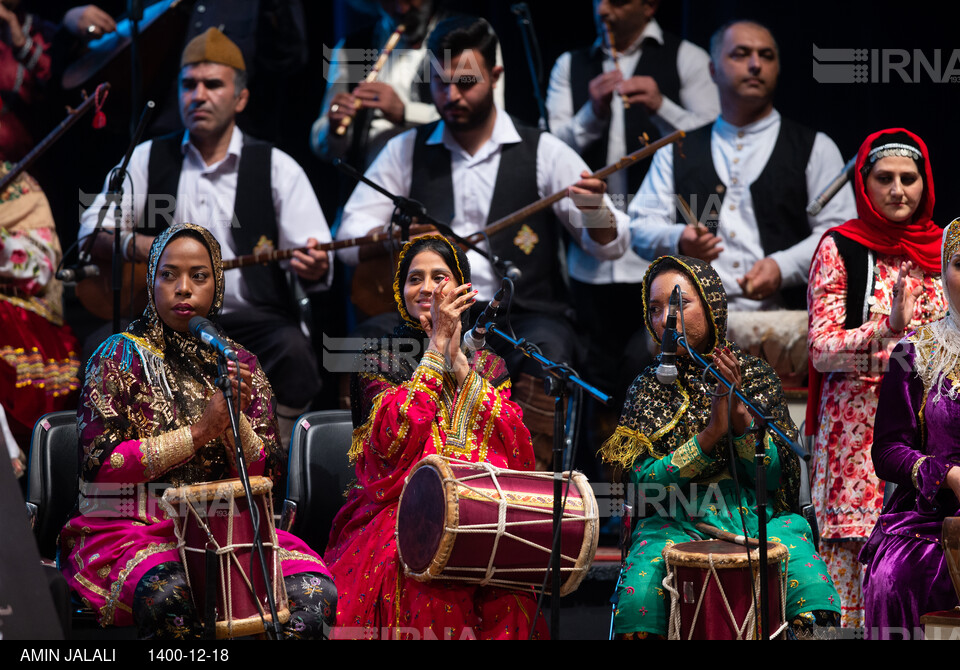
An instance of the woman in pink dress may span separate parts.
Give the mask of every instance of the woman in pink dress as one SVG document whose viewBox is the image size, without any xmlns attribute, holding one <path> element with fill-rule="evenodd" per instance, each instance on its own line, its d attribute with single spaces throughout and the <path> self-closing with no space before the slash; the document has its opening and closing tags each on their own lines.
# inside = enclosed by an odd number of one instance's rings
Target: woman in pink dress
<svg viewBox="0 0 960 670">
<path fill-rule="evenodd" d="M 142 317 L 101 344 L 88 363 L 78 419 L 82 485 L 77 508 L 61 533 L 60 567 L 74 592 L 96 611 L 100 625 L 136 625 L 140 638 L 179 639 L 199 637 L 203 631 L 180 558 L 174 524 L 157 502 L 164 489 L 237 477 L 232 431 L 223 395 L 216 386 L 217 354 L 188 333 L 192 316 L 216 317 L 222 305 L 224 286 L 219 244 L 205 228 L 191 224 L 179 224 L 158 235 L 152 244 L 147 273 L 148 305 Z M 324 562 L 297 537 L 277 530 L 280 561 L 291 617 L 282 630 L 287 638 L 319 638 L 334 612 L 336 592 Z M 234 344 L 240 364 L 229 363 L 231 380 L 240 385 L 240 432 L 249 475 L 277 478 L 282 462 L 270 386 L 255 356 Z"/>
<path fill-rule="evenodd" d="M 940 282 L 940 230 L 931 219 L 934 206 L 934 189 L 927 147 L 917 135 L 898 127 L 874 133 L 865 140 L 858 153 L 854 177 L 858 217 L 824 234 L 811 265 L 808 289 L 809 327 L 808 342 L 812 367 L 808 415 L 815 437 L 813 496 L 821 537 L 821 552 L 841 595 L 843 626 L 863 626 L 862 569 L 856 557 L 876 523 L 883 502 L 883 487 L 876 477 L 870 456 L 880 383 L 894 345 L 903 334 L 943 316 L 946 306 Z"/>
<path fill-rule="evenodd" d="M 543 616 L 534 623 L 536 603 L 532 592 L 436 581 L 420 583 L 404 575 L 396 544 L 397 512 L 400 494 L 410 469 L 429 454 L 517 470 L 533 470 L 534 456 L 528 429 L 524 426 L 518 406 L 510 400 L 510 381 L 504 361 L 485 349 L 468 356 L 460 349 L 465 316 L 475 298 L 465 255 L 440 236 L 422 236 L 403 248 L 394 285 L 395 300 L 404 323 L 389 337 L 363 352 L 352 390 L 355 431 L 350 453 L 358 477 L 333 525 L 325 557 L 338 585 L 337 638 L 401 637 L 418 639 L 523 639 L 547 636 Z"/>
</svg>

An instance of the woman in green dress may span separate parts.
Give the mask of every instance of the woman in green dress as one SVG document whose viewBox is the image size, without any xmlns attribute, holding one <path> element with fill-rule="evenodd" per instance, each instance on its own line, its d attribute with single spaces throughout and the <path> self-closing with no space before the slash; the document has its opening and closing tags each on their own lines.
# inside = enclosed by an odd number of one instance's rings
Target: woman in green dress
<svg viewBox="0 0 960 670">
<path fill-rule="evenodd" d="M 738 399 L 730 411 L 726 394 L 714 395 L 714 384 L 703 382 L 703 371 L 680 346 L 676 364 L 679 376 L 673 384 L 663 384 L 656 378 L 656 366 L 649 367 L 631 384 L 616 432 L 603 444 L 602 457 L 625 471 L 627 482 L 639 491 L 642 500 L 620 586 L 614 631 L 622 637 L 666 636 L 668 627 L 669 594 L 661 584 L 667 572 L 661 553 L 666 546 L 702 538 L 695 524 L 702 522 L 724 531 L 756 537 L 758 530 L 755 453 L 757 435 L 752 430 L 752 416 Z M 687 342 L 759 405 L 766 407 L 787 435 L 795 438 L 798 432 L 789 415 L 779 379 L 768 364 L 744 352 L 726 339 L 727 304 L 721 281 L 710 265 L 688 257 L 662 257 L 652 263 L 644 279 L 643 296 L 646 326 L 658 345 L 664 329 L 669 299 L 676 285 L 680 285 L 682 318 Z M 766 437 L 768 497 L 765 512 L 769 539 L 785 545 L 789 552 L 786 601 L 787 618 L 794 630 L 809 634 L 817 627 L 838 622 L 841 603 L 822 559 L 817 555 L 810 526 L 797 512 L 800 477 L 798 457 L 785 443 Z M 727 434 L 733 436 L 732 459 Z"/>
</svg>

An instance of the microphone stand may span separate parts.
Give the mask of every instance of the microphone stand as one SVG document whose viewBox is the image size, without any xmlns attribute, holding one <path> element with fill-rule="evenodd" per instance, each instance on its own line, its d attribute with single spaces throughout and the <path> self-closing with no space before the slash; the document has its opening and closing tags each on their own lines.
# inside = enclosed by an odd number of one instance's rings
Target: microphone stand
<svg viewBox="0 0 960 670">
<path fill-rule="evenodd" d="M 113 332 L 120 332 L 120 311 L 121 307 L 123 251 L 121 247 L 121 239 L 123 184 L 127 174 L 126 170 L 133 152 L 145 131 L 156 104 L 152 101 L 148 101 L 145 106 L 138 125 L 121 165 L 112 173 L 96 225 L 79 252 L 80 264 L 89 263 L 90 251 L 94 239 L 103 229 L 103 222 L 111 205 L 114 205 L 114 239 L 112 261 L 113 317 Z M 132 227 L 136 229 L 136 221 Z"/>
<path fill-rule="evenodd" d="M 460 246 L 474 251 L 488 260 L 501 277 L 506 276 L 511 265 L 491 251 L 483 250 L 476 244 L 454 232 L 449 225 L 439 222 L 429 214 L 423 204 L 415 200 L 394 194 L 369 179 L 355 168 L 341 159 L 337 158 L 333 162 L 336 167 L 355 180 L 364 183 L 393 202 L 397 213 L 395 217 L 401 230 L 401 240 L 409 240 L 409 228 L 415 220 L 431 225 L 441 234 L 452 239 Z"/>
<path fill-rule="evenodd" d="M 142 60 L 140 54 L 141 45 L 139 24 L 143 19 L 143 0 L 128 0 L 128 16 L 130 20 L 131 52 L 131 110 L 139 108 L 142 95 Z M 136 134 L 131 119 L 131 131 Z"/>
<path fill-rule="evenodd" d="M 557 364 L 529 347 L 523 338 L 518 340 L 496 327 L 492 319 L 485 325 L 486 333 L 493 333 L 511 345 L 525 356 L 539 363 L 550 376 L 545 379 L 547 394 L 555 397 L 554 436 L 553 456 L 554 472 L 553 542 L 551 553 L 551 639 L 560 639 L 559 628 L 559 602 L 561 586 L 561 527 L 565 494 L 562 477 L 564 436 L 564 420 L 565 394 L 568 386 L 574 386 L 586 391 L 595 398 L 606 405 L 612 397 L 582 380 L 569 366 Z M 583 401 L 577 393 L 571 409 L 571 423 L 575 422 L 580 410 L 578 406 Z"/>
<path fill-rule="evenodd" d="M 664 345 L 669 335 L 677 345 L 684 347 L 695 362 L 705 369 L 709 369 L 711 374 L 734 394 L 743 403 L 753 416 L 756 427 L 757 439 L 754 460 L 756 468 L 756 486 L 759 551 L 760 598 L 759 627 L 759 639 L 769 639 L 769 583 L 767 577 L 768 544 L 766 510 L 767 495 L 765 455 L 764 445 L 767 431 L 771 432 L 782 440 L 794 450 L 801 459 L 809 460 L 809 455 L 775 423 L 772 416 L 767 414 L 766 410 L 757 406 L 709 363 L 694 349 L 688 346 L 685 338 L 677 333 L 664 331 Z M 748 555 L 750 549 L 747 545 Z"/>
<path fill-rule="evenodd" d="M 272 633 L 275 639 L 281 639 L 281 625 L 279 621 L 273 588 L 265 558 L 260 526 L 259 511 L 254 502 L 239 430 L 240 404 L 234 402 L 234 388 L 228 373 L 226 356 L 222 353 L 218 353 L 218 377 L 215 384 L 222 390 L 226 402 L 235 444 L 235 457 L 238 474 L 243 486 L 251 516 L 253 535 L 252 543 L 256 550 L 259 560 L 269 608 L 272 619 L 270 626 L 265 625 L 265 630 Z M 274 546 L 274 555 L 278 549 Z M 253 577 L 251 573 L 251 584 L 253 584 Z M 204 631 L 209 634 L 216 631 Z"/>
<path fill-rule="evenodd" d="M 549 132 L 549 120 L 543 95 L 541 88 L 542 84 L 542 65 L 539 46 L 533 46 L 536 42 L 536 35 L 533 25 L 528 5 L 524 3 L 519 3 L 511 6 L 511 12 L 516 15 L 526 57 L 528 67 L 533 85 L 533 89 L 540 115 L 539 129 Z M 537 64 L 534 63 L 534 54 L 537 54 Z"/>
</svg>

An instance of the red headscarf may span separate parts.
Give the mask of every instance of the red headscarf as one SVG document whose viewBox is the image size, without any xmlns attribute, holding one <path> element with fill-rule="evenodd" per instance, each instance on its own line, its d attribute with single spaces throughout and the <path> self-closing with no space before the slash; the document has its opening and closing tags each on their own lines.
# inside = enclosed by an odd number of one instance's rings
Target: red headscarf
<svg viewBox="0 0 960 670">
<path fill-rule="evenodd" d="M 941 273 L 941 253 L 942 231 L 932 220 L 935 198 L 932 174 L 927 147 L 920 137 L 903 128 L 891 128 L 874 133 L 867 137 L 859 149 L 854 173 L 856 204 L 859 217 L 827 231 L 821 241 L 832 232 L 836 232 L 882 254 L 903 257 L 912 261 L 926 272 L 936 274 Z M 910 222 L 892 222 L 876 211 L 865 189 L 865 176 L 863 170 L 871 150 L 888 142 L 904 142 L 905 136 L 917 146 L 922 156 L 918 169 L 923 173 L 924 189 L 920 202 Z M 805 432 L 809 435 L 815 434 L 819 423 L 819 409 L 823 378 L 821 373 L 808 360 L 808 397 Z"/>
<path fill-rule="evenodd" d="M 927 147 L 920 137 L 902 128 L 891 128 L 874 133 L 867 137 L 859 149 L 854 174 L 857 211 L 859 217 L 829 231 L 838 233 L 882 254 L 903 257 L 912 261 L 926 273 L 941 273 L 940 255 L 942 231 L 932 220 L 935 198 L 932 174 Z M 891 222 L 876 211 L 866 192 L 863 168 L 872 149 L 885 143 L 879 140 L 882 136 L 903 134 L 914 142 L 922 154 L 922 165 L 918 165 L 924 180 L 924 191 L 919 204 L 910 222 Z M 890 137 L 889 142 L 897 142 L 897 137 Z"/>
</svg>

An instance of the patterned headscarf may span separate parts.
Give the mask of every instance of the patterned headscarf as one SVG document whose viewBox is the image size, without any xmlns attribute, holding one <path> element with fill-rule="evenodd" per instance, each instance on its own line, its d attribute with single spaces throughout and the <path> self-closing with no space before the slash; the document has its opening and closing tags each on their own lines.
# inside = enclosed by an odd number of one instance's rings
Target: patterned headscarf
<svg viewBox="0 0 960 670">
<path fill-rule="evenodd" d="M 601 448 L 603 459 L 627 469 L 646 457 L 662 459 L 694 437 L 708 425 L 710 419 L 713 382 L 703 383 L 703 371 L 689 356 L 677 355 L 678 378 L 673 384 L 665 385 L 657 380 L 655 364 L 639 375 L 630 387 L 617 429 Z M 650 290 L 654 279 L 663 271 L 676 270 L 685 275 L 696 289 L 712 329 L 702 355 L 709 357 L 718 348 L 729 347 L 740 362 L 743 394 L 768 412 L 784 432 L 795 441 L 798 432 L 790 417 L 779 379 L 768 363 L 741 351 L 737 345 L 727 340 L 727 302 L 720 278 L 710 265 L 693 257 L 660 257 L 651 264 L 644 278 L 643 295 L 646 325 L 655 341 L 659 342 L 650 317 Z M 782 484 L 773 497 L 776 512 L 796 509 L 799 491 L 799 466 L 797 457 L 789 446 L 775 438 L 781 462 Z M 726 448 L 718 448 L 713 454 L 715 461 L 700 477 L 707 480 L 729 467 Z"/>
<path fill-rule="evenodd" d="M 358 358 L 358 372 L 351 375 L 351 405 L 354 424 L 357 428 L 366 422 L 375 398 L 386 385 L 399 385 L 411 379 L 428 345 L 428 337 L 418 321 L 414 320 L 407 310 L 403 292 L 409 267 L 416 255 L 423 251 L 435 251 L 443 257 L 458 284 L 470 283 L 470 267 L 466 255 L 441 235 L 425 235 L 409 241 L 401 250 L 393 286 L 396 305 L 403 322 L 392 334 L 363 349 Z M 482 350 L 474 355 L 470 366 L 497 388 L 508 382 L 509 377 L 502 360 Z M 467 329 L 469 309 L 463 313 L 463 334 Z"/>
<path fill-rule="evenodd" d="M 223 274 L 219 244 L 205 227 L 184 223 L 172 226 L 156 237 L 151 247 L 147 270 L 148 303 L 142 316 L 131 324 L 127 331 L 104 342 L 91 360 L 87 370 L 88 384 L 105 385 L 102 393 L 88 401 L 107 404 L 131 391 L 114 386 L 122 382 L 117 379 L 98 379 L 104 370 L 92 368 L 92 362 L 105 358 L 119 361 L 121 368 L 129 368 L 136 359 L 142 368 L 146 383 L 139 388 L 138 402 L 146 408 L 143 414 L 128 418 L 127 412 L 118 408 L 101 408 L 96 411 L 107 418 L 103 434 L 95 439 L 85 460 L 84 476 L 90 478 L 109 457 L 113 448 L 123 440 L 151 438 L 193 424 L 200 420 L 210 397 L 218 391 L 214 381 L 218 375 L 217 354 L 188 333 L 177 332 L 162 321 L 155 307 L 154 285 L 160 258 L 170 242 L 184 235 L 190 235 L 201 241 L 210 253 L 215 288 L 214 299 L 207 317 L 216 317 L 223 304 Z M 217 480 L 230 475 L 226 446 L 220 437 L 199 450 L 194 458 L 164 475 L 173 485 Z M 268 460 L 265 473 L 272 477 L 279 469 L 281 452 L 275 438 L 272 413 L 264 411 L 256 420 L 255 431 L 263 438 Z M 254 388 L 269 389 L 269 384 L 258 367 L 254 373 Z M 255 366 L 254 358 L 243 350 L 248 363 Z"/>
<path fill-rule="evenodd" d="M 224 281 L 220 245 L 207 229 L 193 223 L 181 223 L 168 228 L 155 238 L 150 248 L 146 277 L 147 296 L 148 300 L 142 317 L 128 326 L 127 332 L 148 342 L 157 350 L 162 352 L 168 361 L 175 360 L 177 367 L 182 366 L 193 375 L 208 376 L 217 374 L 217 355 L 209 348 L 200 346 L 197 339 L 186 333 L 179 333 L 162 322 L 156 309 L 154 288 L 159 262 L 165 249 L 173 240 L 186 234 L 200 240 L 210 253 L 215 289 L 213 302 L 206 318 L 216 318 L 222 308 L 224 295 Z"/>
</svg>

